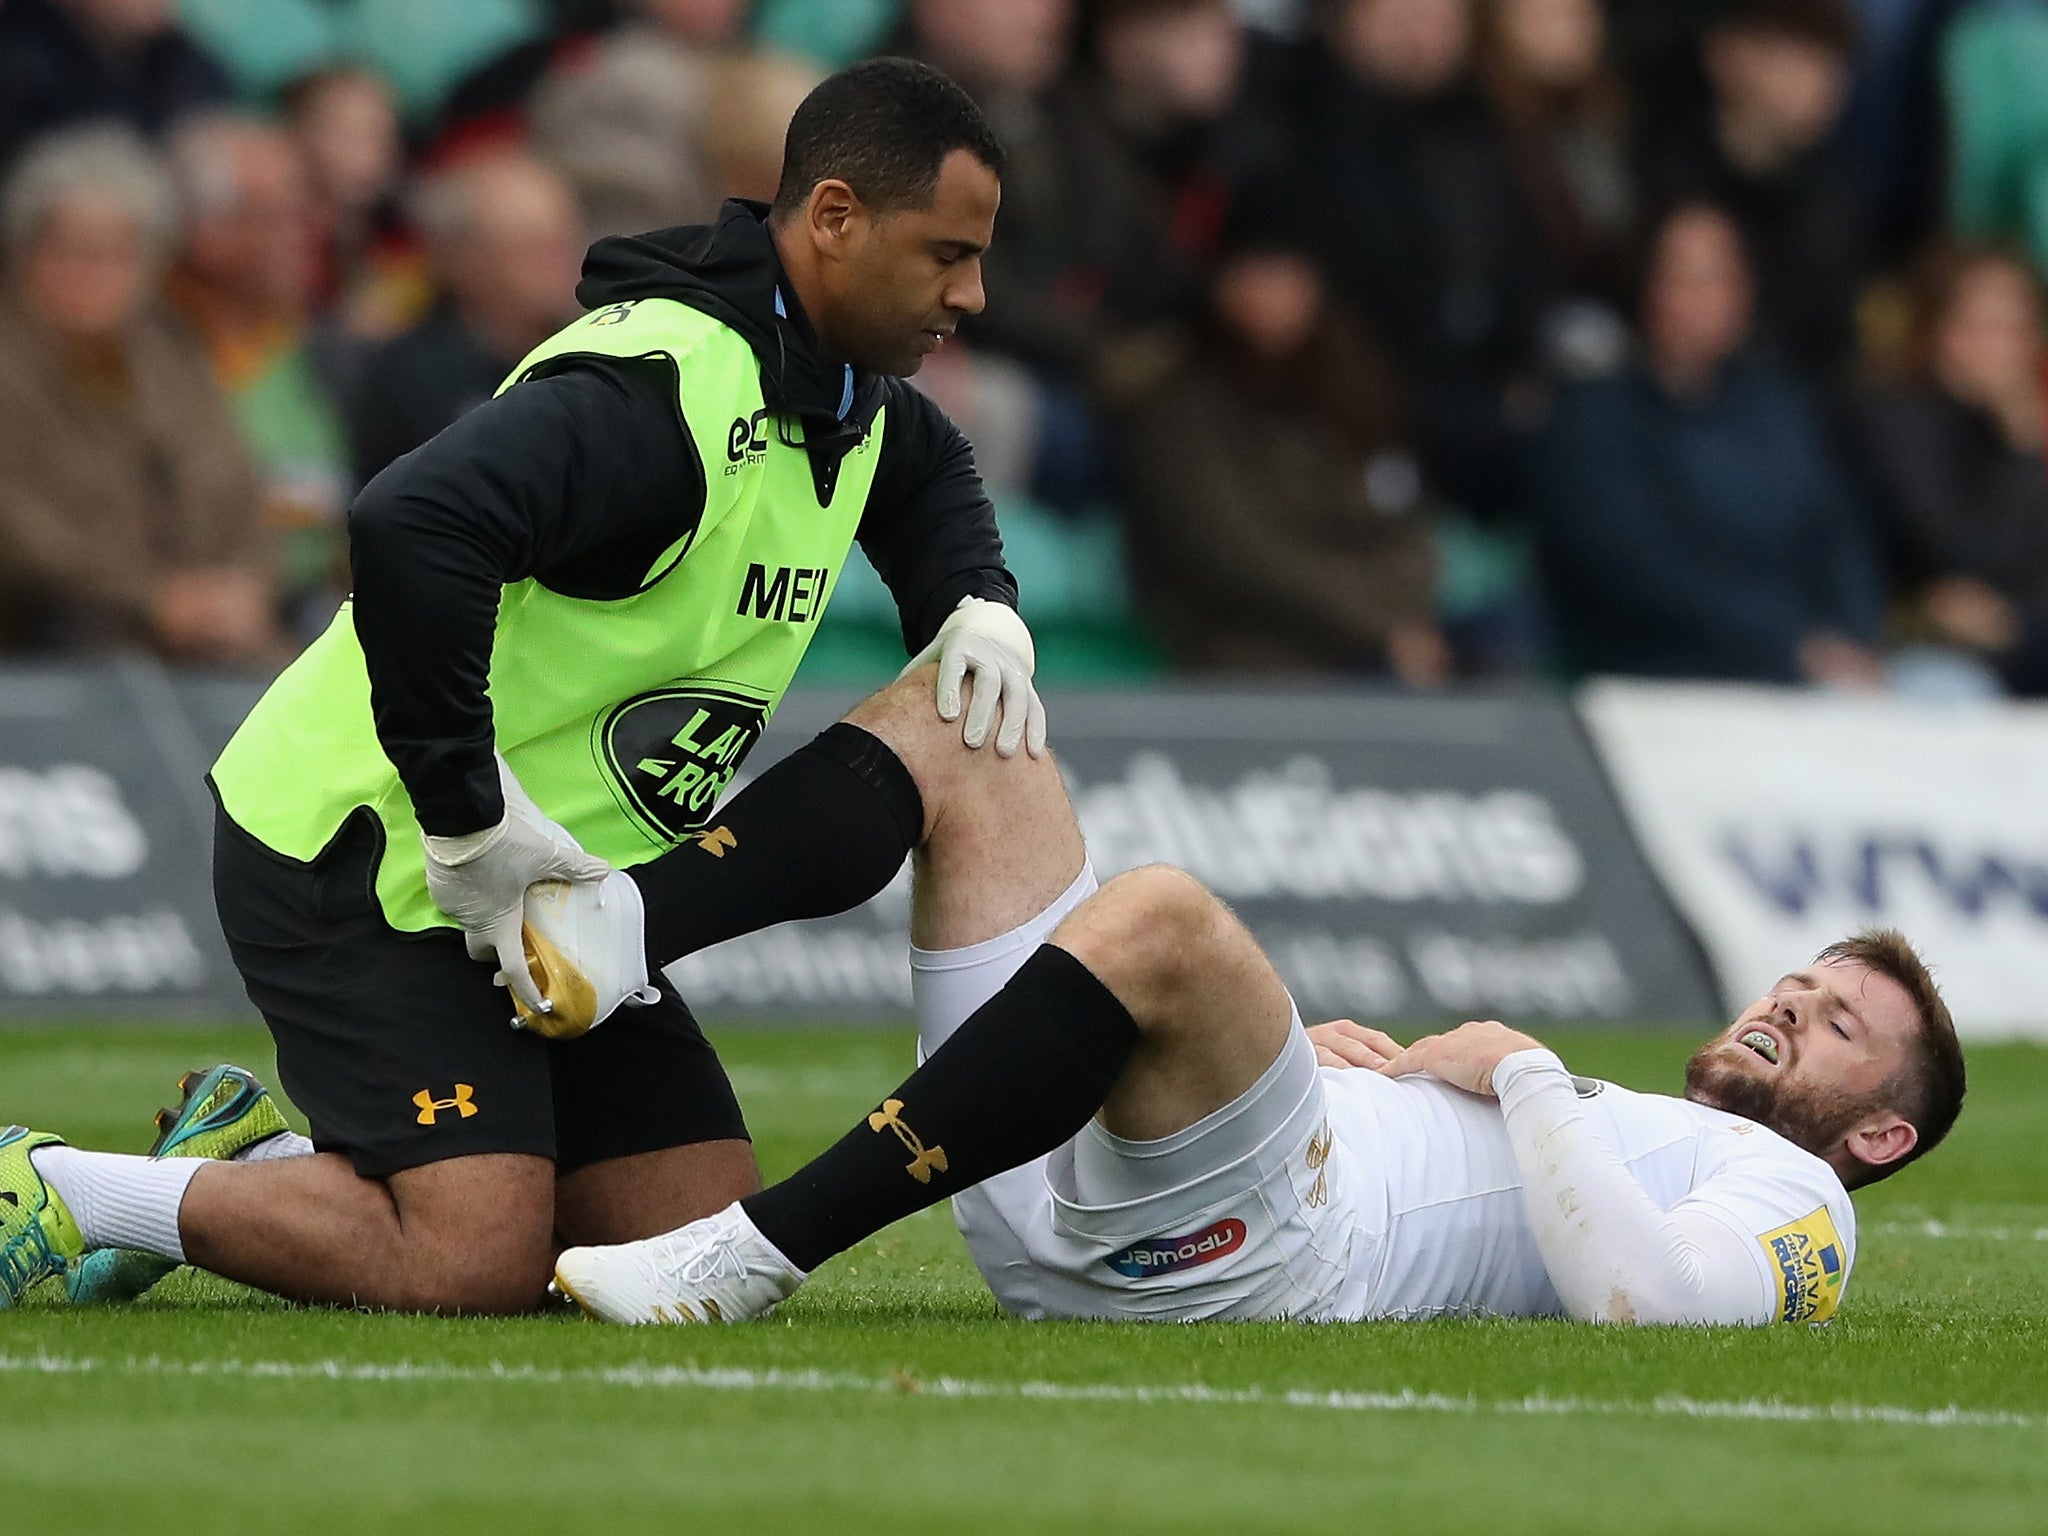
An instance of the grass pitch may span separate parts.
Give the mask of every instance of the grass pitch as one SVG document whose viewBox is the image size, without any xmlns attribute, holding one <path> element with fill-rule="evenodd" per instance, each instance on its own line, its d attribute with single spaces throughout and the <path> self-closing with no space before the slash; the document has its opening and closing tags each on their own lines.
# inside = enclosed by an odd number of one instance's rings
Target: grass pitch
<svg viewBox="0 0 2048 1536">
<path fill-rule="evenodd" d="M 188 1270 L 128 1310 L 71 1311 L 51 1286 L 0 1319 L 0 1532 L 522 1532 L 728 1530 L 738 1532 L 1270 1531 L 1659 1533 L 1763 1529 L 2048 1532 L 2048 1162 L 2041 1133 L 2048 1050 L 2011 1045 L 1972 1050 L 1970 1106 L 1938 1155 L 1860 1197 L 1860 1259 L 1842 1315 L 1830 1328 L 1715 1332 L 1530 1323 L 1132 1326 L 1015 1323 L 999 1317 L 942 1209 L 909 1220 L 834 1263 L 771 1323 L 727 1330 L 612 1331 L 569 1314 L 516 1321 L 445 1321 L 294 1309 Z M 141 1150 L 180 1070 L 227 1058 L 269 1067 L 260 1031 L 70 1029 L 0 1034 L 0 1112 L 92 1147 Z M 906 1070 L 907 1032 L 722 1035 L 771 1178 L 826 1144 Z M 1650 1089 L 1675 1085 L 1689 1041 L 1668 1036 L 1555 1036 L 1573 1068 Z"/>
</svg>

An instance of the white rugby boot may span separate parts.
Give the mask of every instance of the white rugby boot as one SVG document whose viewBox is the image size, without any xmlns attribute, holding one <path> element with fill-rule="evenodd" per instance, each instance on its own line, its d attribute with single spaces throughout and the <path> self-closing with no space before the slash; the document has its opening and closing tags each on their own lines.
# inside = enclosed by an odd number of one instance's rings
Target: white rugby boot
<svg viewBox="0 0 2048 1536">
<path fill-rule="evenodd" d="M 649 981 L 644 932 L 644 902 L 638 887 L 626 871 L 615 871 L 600 882 L 535 882 L 526 892 L 522 937 L 526 961 L 534 982 L 552 1006 L 549 1013 L 535 1013 L 514 993 L 515 1026 L 555 1039 L 578 1037 L 602 1022 L 621 1006 L 645 1006 L 659 1000 L 660 993 Z"/>
<path fill-rule="evenodd" d="M 712 1323 L 736 1323 L 766 1317 L 806 1279 L 758 1230 L 737 1202 L 719 1212 L 664 1235 L 619 1245 L 568 1249 L 558 1258 L 554 1286 L 596 1320 L 632 1325 Z"/>
<path fill-rule="evenodd" d="M 649 981 L 644 934 L 644 903 L 637 885 L 624 870 L 616 870 L 599 882 L 541 881 L 527 887 L 522 934 L 525 958 L 534 983 L 552 1006 L 549 1013 L 535 1013 L 514 993 L 514 1026 L 554 1039 L 580 1037 L 622 1006 L 644 1006 L 658 1000 L 660 993 Z M 560 845 L 583 851 L 572 835 L 542 812 L 499 755 L 500 778 L 509 813 L 540 829 Z"/>
</svg>

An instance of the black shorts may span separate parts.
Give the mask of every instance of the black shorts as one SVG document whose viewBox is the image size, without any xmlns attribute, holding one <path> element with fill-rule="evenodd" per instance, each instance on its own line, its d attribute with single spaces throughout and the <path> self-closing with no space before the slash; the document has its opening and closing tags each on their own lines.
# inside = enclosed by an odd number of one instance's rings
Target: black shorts
<svg viewBox="0 0 2048 1536">
<path fill-rule="evenodd" d="M 310 865 L 278 855 L 218 813 L 214 846 L 215 901 L 232 958 L 276 1042 L 280 1087 L 308 1118 L 316 1147 L 348 1155 L 359 1173 L 373 1178 L 463 1155 L 517 1153 L 547 1157 L 564 1173 L 604 1160 L 714 1140 L 747 1137 L 744 1120 L 727 1076 L 688 1008 L 664 979 L 659 1003 L 621 1010 L 578 1040 L 554 1041 L 511 1028 L 510 994 L 492 983 L 493 966 L 471 960 L 454 929 L 407 935 L 389 926 L 373 889 L 384 829 L 370 809 L 362 808 Z"/>
</svg>

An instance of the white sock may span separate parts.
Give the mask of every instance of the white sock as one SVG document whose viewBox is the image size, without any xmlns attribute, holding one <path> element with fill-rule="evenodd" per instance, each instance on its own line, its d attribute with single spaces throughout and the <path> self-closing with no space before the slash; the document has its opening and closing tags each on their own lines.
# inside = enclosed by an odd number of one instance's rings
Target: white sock
<svg viewBox="0 0 2048 1536">
<path fill-rule="evenodd" d="M 267 1137 L 242 1150 L 233 1160 L 248 1163 L 254 1163 L 313 1155 L 315 1148 L 311 1140 L 294 1132 L 286 1130 Z"/>
<path fill-rule="evenodd" d="M 88 1248 L 114 1247 L 144 1251 L 183 1263 L 185 1255 L 177 1219 L 189 1181 L 207 1162 L 203 1159 L 163 1159 L 54 1146 L 38 1149 L 29 1155 L 36 1171 L 64 1201 L 80 1228 Z"/>
</svg>

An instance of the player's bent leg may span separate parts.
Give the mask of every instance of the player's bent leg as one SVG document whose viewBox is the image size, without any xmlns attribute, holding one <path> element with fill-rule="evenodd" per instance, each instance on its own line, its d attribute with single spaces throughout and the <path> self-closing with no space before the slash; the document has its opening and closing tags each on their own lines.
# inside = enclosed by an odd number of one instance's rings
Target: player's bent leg
<svg viewBox="0 0 2048 1536">
<path fill-rule="evenodd" d="M 980 1199 L 983 1185 L 1052 1154 L 1107 1104 L 1117 1104 L 1115 1134 L 1137 1155 L 1181 1168 L 1214 1155 L 1222 1161 L 1193 1169 L 1214 1197 L 1259 1209 L 1303 1168 L 1297 1204 L 1318 1207 L 1312 1141 L 1320 1114 L 1312 1055 L 1294 1027 L 1292 1004 L 1256 946 L 1215 899 L 1177 871 L 1146 870 L 1121 878 L 1076 909 L 965 1022 L 941 1039 L 924 1064 L 835 1146 L 785 1182 L 675 1233 L 621 1247 L 571 1249 L 558 1260 L 557 1281 L 596 1317 L 628 1322 L 736 1321 L 765 1314 L 822 1260 L 889 1222 L 948 1195 Z M 1248 1294 L 1204 1299 L 1221 1316 L 1235 1305 L 1267 1317 L 1323 1306 L 1328 1275 L 1307 1283 L 1301 1255 L 1275 1237 L 1262 1229 L 1257 1260 L 1230 1267 Z M 1013 1226 L 1010 1258 L 983 1243 L 976 1262 L 1030 1271 L 1043 1262 L 1027 1224 Z M 1118 1298 L 1071 1286 L 1058 1306 L 1090 1315 L 1119 1315 Z M 1212 1234 L 1219 1257 L 1248 1250 L 1249 1220 L 1234 1214 Z M 1163 1192 L 1137 1187 L 1114 1197 L 1144 1216 Z M 1088 1270 L 1117 1259 L 1119 1244 L 1092 1239 Z M 1297 1221 L 1284 1234 L 1312 1251 L 1320 1234 Z M 1132 1093 L 1122 1085 L 1140 1054 L 1147 1061 Z M 1185 1147 L 1157 1142 L 1193 1130 L 1199 1140 Z M 1012 958 L 994 953 L 978 957 L 992 968 Z M 1306 1064 L 1305 1084 L 1284 1069 Z M 1098 976 L 1082 952 L 1103 964 Z"/>
<path fill-rule="evenodd" d="M 364 1178 L 343 1157 L 325 1154 L 256 1164 L 209 1163 L 191 1179 L 178 1217 L 187 1260 L 214 1273 L 301 1301 L 418 1312 L 503 1314 L 530 1311 L 543 1302 L 553 1254 L 554 1167 L 546 1158 L 517 1154 L 465 1155 L 400 1171 L 385 1179 Z"/>
<path fill-rule="evenodd" d="M 868 698 L 847 715 L 847 721 L 881 740 L 908 769 L 923 799 L 925 827 L 916 849 L 911 943 L 926 952 L 959 949 L 1015 930 L 1049 908 L 1079 876 L 1086 858 L 1082 834 L 1053 756 L 1000 758 L 992 749 L 966 749 L 958 722 L 941 720 L 932 707 L 932 668 L 923 668 Z"/>
<path fill-rule="evenodd" d="M 808 1229 L 812 1210 L 832 1216 L 783 1252 L 757 1230 L 747 1202 L 648 1243 L 572 1249 L 558 1261 L 557 1282 L 597 1317 L 632 1322 L 736 1320 L 765 1312 L 843 1238 L 1031 1160 L 1095 1111 L 1126 1046 L 1131 1026 L 1120 1005 L 1067 956 L 1046 955 L 1012 1007 L 1033 1026 L 1044 1012 L 1060 1019 L 1058 1032 L 1044 1039 L 997 1018 L 983 1031 L 991 1048 L 952 1054 L 938 1081 L 922 1073 L 918 1101 L 957 1110 L 958 1120 L 927 1122 L 923 1138 L 893 1096 L 836 1153 L 834 1167 L 796 1192 L 792 1223 Z M 844 723 L 886 749 L 894 766 L 915 780 L 923 825 L 917 840 L 912 962 L 922 1051 L 935 1054 L 1033 959 L 1052 928 L 1095 889 L 1079 829 L 1055 765 L 1048 760 L 970 752 L 930 707 L 931 677 L 920 672 L 863 702 Z M 905 1168 L 894 1147 L 909 1151 L 910 1205 L 893 1192 Z M 878 1172 L 890 1193 L 867 1187 Z M 970 1081 L 946 1087 L 948 1071 Z"/>
<path fill-rule="evenodd" d="M 1293 1004 L 1281 979 L 1246 927 L 1190 874 L 1167 866 L 1148 866 L 1114 877 L 1055 930 L 1051 941 L 1075 957 L 1127 1008 L 1139 1031 L 1138 1043 L 1100 1110 L 1101 1124 L 1118 1137 L 1141 1142 L 1171 1136 L 1239 1098 L 1272 1066 L 1297 1024 Z"/>
</svg>

